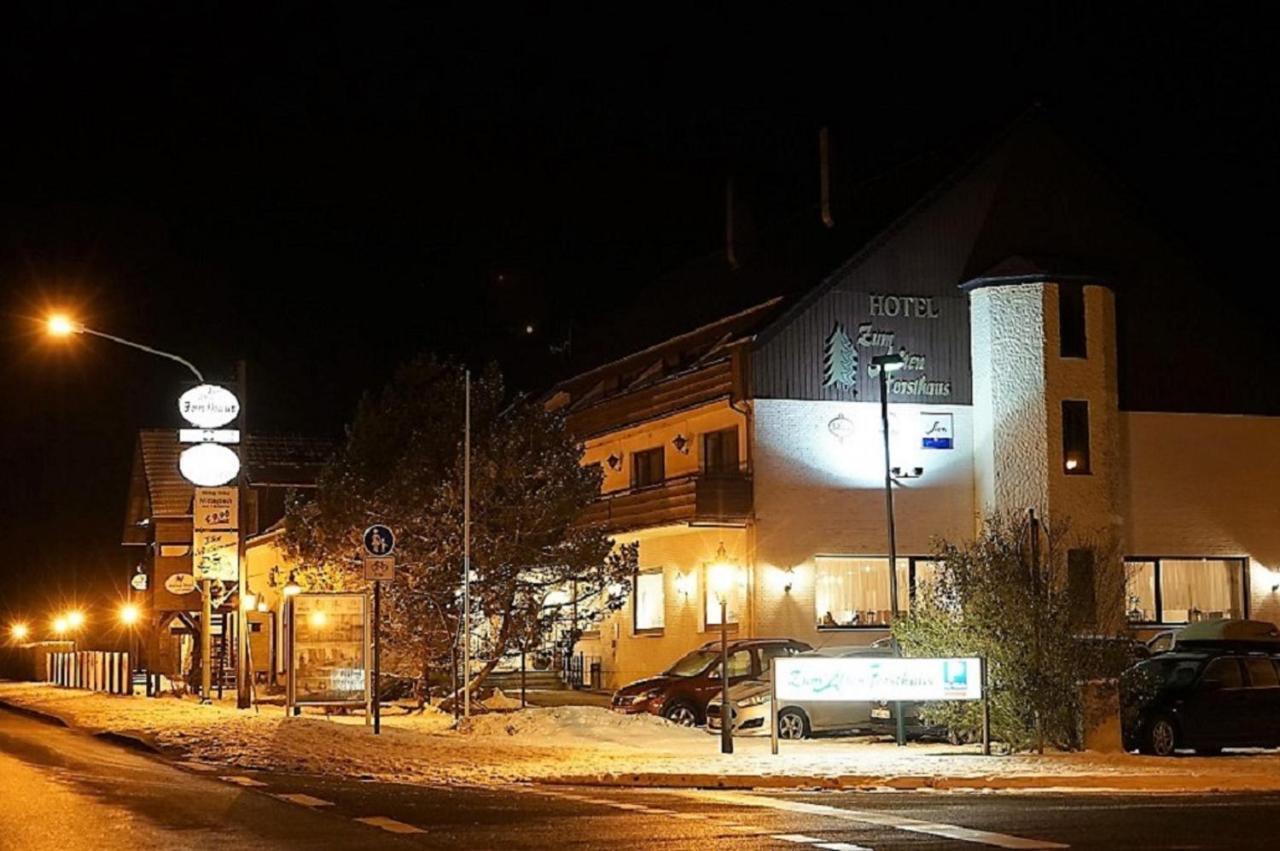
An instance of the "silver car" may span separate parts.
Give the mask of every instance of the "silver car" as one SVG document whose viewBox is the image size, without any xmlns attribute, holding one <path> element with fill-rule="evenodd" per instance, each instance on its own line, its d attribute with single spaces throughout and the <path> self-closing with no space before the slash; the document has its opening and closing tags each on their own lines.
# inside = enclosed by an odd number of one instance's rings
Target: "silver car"
<svg viewBox="0 0 1280 851">
<path fill-rule="evenodd" d="M 778 714 L 778 736 L 783 739 L 803 739 L 814 733 L 841 731 L 871 731 L 883 726 L 884 719 L 875 717 L 884 709 L 871 701 L 811 701 L 807 702 L 790 702 L 780 707 Z M 733 735 L 767 735 L 771 733 L 768 723 L 771 710 L 771 688 L 767 681 L 752 679 L 730 687 L 729 696 L 732 707 Z M 864 657 L 889 657 L 894 653 L 885 641 L 869 646 L 829 648 L 800 654 L 796 658 L 812 657 L 835 658 Z M 709 702 L 706 712 L 708 732 L 718 734 L 722 726 L 721 697 L 716 696 Z"/>
</svg>

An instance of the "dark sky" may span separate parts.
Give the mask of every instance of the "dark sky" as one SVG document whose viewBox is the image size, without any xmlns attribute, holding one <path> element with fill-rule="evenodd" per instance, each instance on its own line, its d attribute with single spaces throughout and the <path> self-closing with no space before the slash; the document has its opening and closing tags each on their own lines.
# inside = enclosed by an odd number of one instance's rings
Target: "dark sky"
<svg viewBox="0 0 1280 851">
<path fill-rule="evenodd" d="M 53 346 L 35 322 L 52 305 L 71 310 L 88 325 L 184 353 L 213 377 L 229 375 L 238 357 L 249 359 L 253 430 L 338 435 L 361 392 L 385 381 L 394 365 L 420 350 L 502 361 L 518 386 L 538 390 L 567 367 L 548 347 L 572 334 L 575 363 L 589 363 L 665 324 L 738 307 L 746 294 L 727 290 L 673 296 L 647 284 L 690 261 L 715 262 L 723 235 L 725 177 L 739 182 L 744 230 L 764 233 L 815 219 L 816 130 L 832 127 L 838 178 L 852 206 L 862 182 L 972 149 L 1038 99 L 1216 276 L 1213 298 L 1238 304 L 1240 335 L 1263 340 L 1274 316 L 1248 300 L 1249 287 L 1266 283 L 1277 233 L 1276 31 L 1242 5 L 1142 3 L 1088 12 L 1063 3 L 976 7 L 850 4 L 840 15 L 713 13 L 682 6 L 516 13 L 481 3 L 472 16 L 436 11 L 433 4 L 264 3 L 245 6 L 133 2 L 114 5 L 36 0 L 10 6 L 0 27 L 0 311 L 0 444 L 5 462 L 0 497 L 0 608 L 36 617 L 88 576 L 122 579 L 128 570 L 118 542 L 135 430 L 176 423 L 173 401 L 185 379 L 178 367 L 90 338 Z M 1219 369 L 1234 369 L 1231 340 L 1221 340 Z M 1249 365 L 1264 377 L 1278 357 Z"/>
</svg>

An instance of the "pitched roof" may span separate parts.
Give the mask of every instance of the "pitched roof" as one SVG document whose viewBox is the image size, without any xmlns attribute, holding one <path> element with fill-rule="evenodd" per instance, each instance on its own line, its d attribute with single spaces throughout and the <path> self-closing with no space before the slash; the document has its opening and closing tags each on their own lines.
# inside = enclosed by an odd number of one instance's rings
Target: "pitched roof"
<svg viewBox="0 0 1280 851">
<path fill-rule="evenodd" d="M 176 429 L 144 429 L 139 432 L 125 523 L 125 543 L 141 543 L 137 530 L 141 521 L 157 517 L 183 517 L 190 514 L 194 488 L 179 472 L 178 461 L 182 449 Z M 251 486 L 309 486 L 314 484 L 322 467 L 335 451 L 334 443 L 324 439 L 291 435 L 285 436 L 248 435 L 245 441 L 245 472 Z"/>
</svg>

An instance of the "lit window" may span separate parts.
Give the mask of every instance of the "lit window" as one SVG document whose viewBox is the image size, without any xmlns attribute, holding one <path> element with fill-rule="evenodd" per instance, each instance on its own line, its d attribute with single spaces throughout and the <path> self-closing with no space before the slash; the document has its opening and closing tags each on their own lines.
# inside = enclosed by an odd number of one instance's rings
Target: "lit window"
<svg viewBox="0 0 1280 851">
<path fill-rule="evenodd" d="M 887 627 L 891 621 L 890 582 L 887 558 L 883 557 L 816 557 L 815 615 L 818 628 Z M 937 578 L 937 563 L 926 559 L 898 558 L 898 611 L 907 611 L 915 592 Z"/>
<path fill-rule="evenodd" d="M 712 589 L 709 580 L 708 570 L 704 570 L 703 574 L 705 594 L 705 624 L 709 627 L 718 627 L 720 623 L 720 599 Z M 736 625 L 739 621 L 740 607 L 743 590 L 741 582 L 735 582 L 729 590 L 726 603 L 726 624 L 730 626 Z M 740 571 L 736 571 L 740 578 Z"/>
<path fill-rule="evenodd" d="M 1086 475 L 1090 473 L 1090 450 L 1088 401 L 1064 400 L 1062 404 L 1062 426 L 1064 470 L 1068 475 Z"/>
<path fill-rule="evenodd" d="M 1184 623 L 1223 618 L 1240 618 L 1245 616 L 1244 595 L 1245 561 L 1241 559 L 1196 558 L 1192 559 L 1160 559 L 1135 559 L 1126 561 L 1127 595 L 1127 612 L 1129 621 L 1151 623 Z"/>
<path fill-rule="evenodd" d="M 633 600 L 634 628 L 636 632 L 660 630 L 664 628 L 665 618 L 663 573 L 659 571 L 639 573 L 635 578 L 635 592 Z"/>
</svg>

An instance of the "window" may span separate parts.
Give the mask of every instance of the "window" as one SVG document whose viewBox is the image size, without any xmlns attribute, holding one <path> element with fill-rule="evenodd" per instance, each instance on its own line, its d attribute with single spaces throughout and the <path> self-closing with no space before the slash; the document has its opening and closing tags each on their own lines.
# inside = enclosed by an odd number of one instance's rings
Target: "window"
<svg viewBox="0 0 1280 851">
<path fill-rule="evenodd" d="M 1068 475 L 1086 475 L 1090 473 L 1089 428 L 1088 401 L 1064 400 L 1062 404 L 1062 423 L 1064 470 Z"/>
<path fill-rule="evenodd" d="M 1211 619 L 1245 617 L 1245 560 L 1228 558 L 1136 558 L 1126 560 L 1126 608 L 1129 621 L 1141 623 L 1185 623 Z"/>
<path fill-rule="evenodd" d="M 703 572 L 703 583 L 705 603 L 705 624 L 708 628 L 720 626 L 720 602 L 718 597 L 711 588 L 706 568 Z M 728 593 L 726 612 L 726 625 L 733 626 L 739 623 L 740 608 L 743 589 L 742 575 L 739 570 L 739 581 L 735 583 Z"/>
<path fill-rule="evenodd" d="M 657 447 L 632 454 L 632 488 L 641 488 L 661 484 L 665 478 L 664 461 L 664 451 L 662 447 Z"/>
<path fill-rule="evenodd" d="M 751 656 L 749 650 L 737 650 L 728 655 L 728 672 L 730 679 L 751 676 Z M 710 678 L 717 678 L 721 675 L 718 659 L 709 672 Z"/>
<path fill-rule="evenodd" d="M 730 428 L 704 434 L 702 444 L 702 455 L 703 473 L 710 475 L 727 475 L 736 474 L 739 470 L 738 445 L 738 432 L 736 428 Z"/>
<path fill-rule="evenodd" d="M 1238 658 L 1218 658 L 1213 660 L 1207 665 L 1203 677 L 1202 682 L 1216 681 L 1220 683 L 1222 688 L 1239 688 L 1244 685 Z"/>
<path fill-rule="evenodd" d="M 661 631 L 665 625 L 664 589 L 663 574 L 661 570 L 636 574 L 635 580 L 635 592 L 633 600 L 633 626 L 636 633 Z"/>
<path fill-rule="evenodd" d="M 779 657 L 788 657 L 795 656 L 799 651 L 797 647 L 789 645 L 771 645 L 758 648 L 758 653 L 760 661 L 760 673 L 763 675 L 769 673 L 773 659 Z"/>
<path fill-rule="evenodd" d="M 1246 659 L 1245 663 L 1249 676 L 1250 686 L 1256 688 L 1271 688 L 1280 687 L 1280 683 L 1275 666 L 1269 658 L 1256 657 Z"/>
<path fill-rule="evenodd" d="M 1080 284 L 1058 284 L 1060 351 L 1061 357 L 1087 358 L 1087 349 L 1085 307 L 1083 288 Z"/>
<path fill-rule="evenodd" d="M 865 627 L 887 627 L 891 621 L 890 577 L 888 571 L 888 559 L 884 557 L 817 557 L 815 561 L 816 572 L 815 593 L 815 615 L 818 629 Z M 929 559 L 899 558 L 897 562 L 899 612 L 908 610 L 917 590 L 924 587 L 937 576 L 937 563 Z"/>
</svg>

